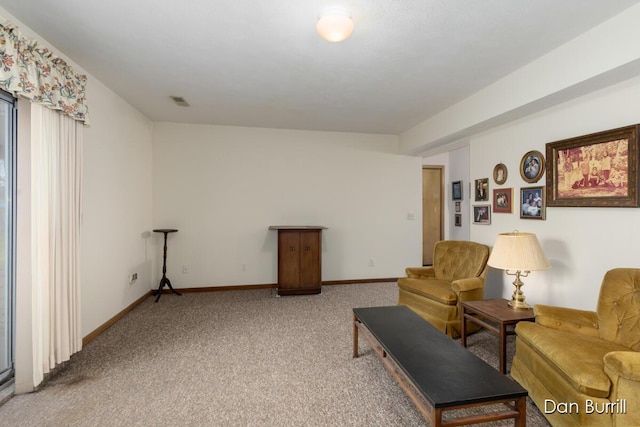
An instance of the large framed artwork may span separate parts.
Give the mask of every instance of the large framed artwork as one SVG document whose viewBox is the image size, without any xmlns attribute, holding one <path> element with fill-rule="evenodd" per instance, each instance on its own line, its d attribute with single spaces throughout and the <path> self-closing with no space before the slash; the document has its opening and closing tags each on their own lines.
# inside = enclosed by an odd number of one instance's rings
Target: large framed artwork
<svg viewBox="0 0 640 427">
<path fill-rule="evenodd" d="M 638 135 L 640 124 L 548 143 L 546 145 L 547 169 L 546 186 L 547 195 L 546 206 L 581 207 L 638 207 Z"/>
</svg>

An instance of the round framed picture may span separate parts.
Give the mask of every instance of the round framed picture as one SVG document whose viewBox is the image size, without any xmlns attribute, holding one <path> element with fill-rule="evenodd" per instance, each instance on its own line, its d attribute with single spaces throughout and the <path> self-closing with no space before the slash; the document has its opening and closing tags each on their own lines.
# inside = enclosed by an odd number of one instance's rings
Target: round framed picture
<svg viewBox="0 0 640 427">
<path fill-rule="evenodd" d="M 545 163 L 544 156 L 538 151 L 533 150 L 526 153 L 523 157 L 520 164 L 520 173 L 523 180 L 529 183 L 533 183 L 538 182 L 544 173 Z"/>
<path fill-rule="evenodd" d="M 494 181 L 497 185 L 501 185 L 505 183 L 507 179 L 508 172 L 507 167 L 502 163 L 498 163 L 494 168 L 493 173 L 493 177 Z"/>
</svg>

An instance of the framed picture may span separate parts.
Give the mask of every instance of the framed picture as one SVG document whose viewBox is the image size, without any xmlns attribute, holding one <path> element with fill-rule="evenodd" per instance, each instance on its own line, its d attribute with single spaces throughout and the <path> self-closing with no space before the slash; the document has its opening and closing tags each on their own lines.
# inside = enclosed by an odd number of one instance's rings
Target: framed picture
<svg viewBox="0 0 640 427">
<path fill-rule="evenodd" d="M 452 198 L 454 201 L 457 200 L 463 200 L 463 194 L 462 181 L 453 181 L 452 184 Z"/>
<path fill-rule="evenodd" d="M 475 201 L 488 201 L 489 199 L 488 193 L 489 185 L 488 178 L 484 178 L 480 179 L 475 179 Z"/>
<path fill-rule="evenodd" d="M 520 218 L 525 219 L 535 219 L 544 220 L 546 217 L 546 211 L 544 187 L 540 186 L 541 187 L 528 187 L 520 189 Z"/>
<path fill-rule="evenodd" d="M 521 160 L 520 165 L 520 173 L 523 180 L 529 183 L 534 183 L 538 182 L 544 173 L 545 165 L 545 160 L 543 155 L 538 151 L 533 150 L 526 153 Z"/>
<path fill-rule="evenodd" d="M 461 227 L 462 225 L 462 215 L 460 214 L 455 214 L 455 218 L 454 225 L 458 227 Z"/>
<path fill-rule="evenodd" d="M 507 166 L 502 163 L 498 163 L 494 168 L 493 172 L 493 176 L 494 182 L 498 185 L 502 185 L 506 182 L 508 174 Z"/>
<path fill-rule="evenodd" d="M 457 213 L 461 212 L 461 202 L 457 201 L 455 203 L 455 212 Z"/>
<path fill-rule="evenodd" d="M 493 213 L 512 213 L 512 204 L 513 188 L 504 188 L 502 189 L 493 189 Z"/>
<path fill-rule="evenodd" d="M 580 207 L 640 207 L 638 196 L 638 135 L 640 124 L 563 140 L 546 144 L 547 162 L 547 206 Z"/>
<path fill-rule="evenodd" d="M 480 224 L 487 225 L 491 224 L 491 205 L 473 205 L 473 224 Z"/>
</svg>

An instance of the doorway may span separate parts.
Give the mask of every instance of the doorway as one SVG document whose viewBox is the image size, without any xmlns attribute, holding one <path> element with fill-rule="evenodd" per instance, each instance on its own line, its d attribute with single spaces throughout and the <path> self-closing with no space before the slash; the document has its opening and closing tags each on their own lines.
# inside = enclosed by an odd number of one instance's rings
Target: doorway
<svg viewBox="0 0 640 427">
<path fill-rule="evenodd" d="M 433 249 L 436 242 L 443 239 L 444 221 L 443 211 L 444 175 L 444 166 L 423 166 L 422 175 L 422 186 L 423 238 L 423 266 L 433 265 Z"/>
</svg>

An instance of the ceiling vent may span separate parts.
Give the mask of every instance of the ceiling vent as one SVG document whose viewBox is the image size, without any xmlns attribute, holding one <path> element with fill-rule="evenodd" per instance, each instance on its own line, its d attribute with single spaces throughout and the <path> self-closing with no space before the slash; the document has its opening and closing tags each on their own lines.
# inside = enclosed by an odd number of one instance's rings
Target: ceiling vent
<svg viewBox="0 0 640 427">
<path fill-rule="evenodd" d="M 174 96 L 170 96 L 170 97 L 174 102 L 175 104 L 180 106 L 187 107 L 189 106 L 189 103 L 182 97 Z"/>
</svg>

